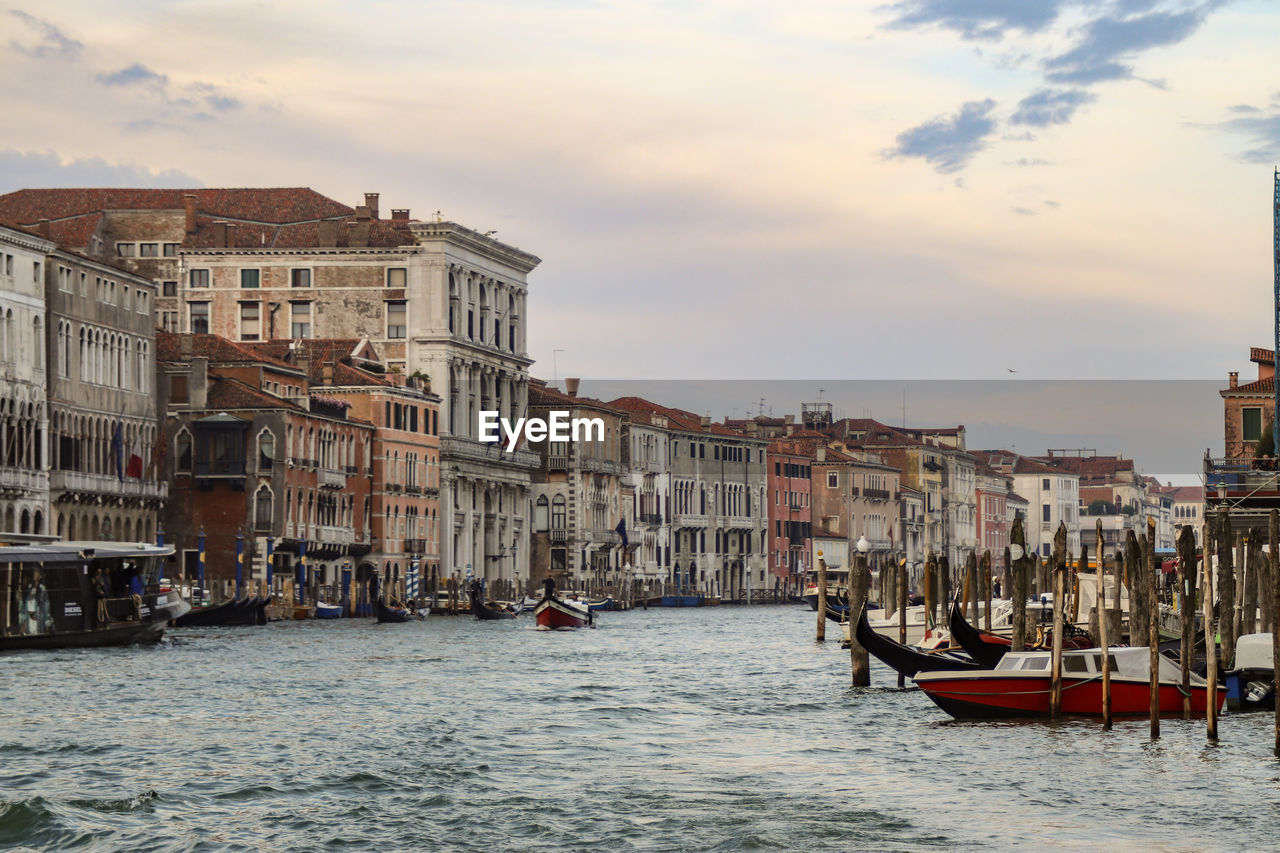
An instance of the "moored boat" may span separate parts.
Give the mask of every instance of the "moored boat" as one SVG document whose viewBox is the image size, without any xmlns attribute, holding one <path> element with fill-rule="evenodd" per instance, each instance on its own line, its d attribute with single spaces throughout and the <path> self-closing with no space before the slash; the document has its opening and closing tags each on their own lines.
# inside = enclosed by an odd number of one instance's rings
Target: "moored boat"
<svg viewBox="0 0 1280 853">
<path fill-rule="evenodd" d="M 1008 652 L 993 669 L 964 672 L 919 672 L 914 680 L 932 701 L 951 716 L 962 719 L 987 719 L 1017 717 L 1045 717 L 1050 715 L 1051 655 L 1048 651 Z M 1150 706 L 1150 649 L 1143 647 L 1120 647 L 1109 649 L 1112 713 L 1117 716 L 1148 714 Z M 1063 651 L 1061 713 L 1065 715 L 1102 715 L 1101 649 Z M 1166 657 L 1158 655 L 1158 697 L 1160 713 L 1182 713 L 1181 670 Z M 1192 674 L 1190 692 L 1192 713 L 1204 714 L 1208 705 L 1206 681 Z M 1219 708 L 1225 698 L 1224 691 L 1218 694 Z"/>
<path fill-rule="evenodd" d="M 545 630 L 579 628 L 594 624 L 593 614 L 583 605 L 561 599 L 555 595 L 555 584 L 553 579 L 547 578 L 544 582 L 544 595 L 535 608 L 534 613 L 537 628 Z"/>
<path fill-rule="evenodd" d="M 860 614 L 855 626 L 855 634 L 860 644 L 872 655 L 905 677 L 914 678 L 921 672 L 944 671 L 976 671 L 982 667 L 971 659 L 943 651 L 924 651 L 882 636 L 870 628 L 865 609 Z"/>
<path fill-rule="evenodd" d="M 191 608 L 176 590 L 161 591 L 158 582 L 163 560 L 174 552 L 172 548 L 116 542 L 60 542 L 46 543 L 0 544 L 0 650 L 39 649 L 124 645 L 159 641 L 169 621 L 183 615 Z"/>
<path fill-rule="evenodd" d="M 1234 711 L 1275 710 L 1273 639 L 1271 633 L 1245 634 L 1237 639 L 1232 668 L 1225 673 L 1227 707 Z"/>
<path fill-rule="evenodd" d="M 318 601 L 315 608 L 315 619 L 336 619 L 342 617 L 342 606 Z"/>
</svg>

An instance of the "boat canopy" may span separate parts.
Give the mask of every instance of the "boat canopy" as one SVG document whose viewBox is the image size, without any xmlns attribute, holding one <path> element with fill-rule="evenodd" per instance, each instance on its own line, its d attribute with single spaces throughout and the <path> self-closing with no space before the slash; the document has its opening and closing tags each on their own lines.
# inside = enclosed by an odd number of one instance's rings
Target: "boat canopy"
<svg viewBox="0 0 1280 853">
<path fill-rule="evenodd" d="M 1113 676 L 1135 679 L 1150 679 L 1150 653 L 1148 647 L 1119 647 L 1109 649 L 1110 670 Z M 1032 672 L 1042 674 L 1050 672 L 1052 657 L 1048 651 L 1008 652 L 997 664 L 994 671 L 1001 672 Z M 1064 677 L 1101 676 L 1101 648 L 1064 651 L 1062 657 L 1062 670 Z M 1161 681 L 1179 681 L 1182 675 L 1179 667 L 1167 657 L 1159 655 L 1159 677 Z M 1191 674 L 1191 683 L 1201 685 L 1205 683 L 1199 676 Z"/>
<path fill-rule="evenodd" d="M 1244 635 L 1238 638 L 1235 651 L 1234 664 L 1234 669 L 1260 669 L 1269 670 L 1273 668 L 1273 646 L 1272 633 L 1256 633 Z"/>
</svg>

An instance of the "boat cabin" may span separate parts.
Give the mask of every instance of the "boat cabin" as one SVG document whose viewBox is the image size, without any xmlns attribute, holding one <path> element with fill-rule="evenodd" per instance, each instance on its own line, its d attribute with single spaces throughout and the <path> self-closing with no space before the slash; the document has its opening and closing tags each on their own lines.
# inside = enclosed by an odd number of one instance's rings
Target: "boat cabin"
<svg viewBox="0 0 1280 853">
<path fill-rule="evenodd" d="M 1111 676 L 1135 680 L 1150 680 L 1150 653 L 1148 647 L 1116 647 L 1108 651 Z M 1051 673 L 1052 655 L 1045 651 L 1007 652 L 996 665 L 994 672 L 1045 675 Z M 1062 673 L 1064 678 L 1072 678 L 1101 676 L 1101 650 L 1097 648 L 1082 650 L 1064 650 L 1062 654 Z M 1159 655 L 1159 680 L 1176 682 L 1181 680 L 1181 669 L 1167 657 Z M 1205 685 L 1204 680 L 1193 673 L 1190 680 L 1193 685 Z"/>
</svg>

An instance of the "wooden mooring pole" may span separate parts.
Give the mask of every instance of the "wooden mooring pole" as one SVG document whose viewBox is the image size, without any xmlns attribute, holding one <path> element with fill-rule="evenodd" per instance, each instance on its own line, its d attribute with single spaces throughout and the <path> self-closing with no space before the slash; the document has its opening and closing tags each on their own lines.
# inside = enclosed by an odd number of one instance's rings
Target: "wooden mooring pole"
<svg viewBox="0 0 1280 853">
<path fill-rule="evenodd" d="M 1157 739 L 1160 735 L 1159 668 L 1159 607 L 1157 594 L 1156 577 L 1159 570 L 1155 559 L 1156 541 L 1156 521 L 1151 515 L 1147 519 L 1145 542 L 1146 584 L 1146 597 L 1148 609 L 1148 636 L 1150 671 L 1149 689 L 1150 693 L 1150 736 Z"/>
<path fill-rule="evenodd" d="M 1051 679 L 1050 712 L 1051 718 L 1056 719 L 1060 716 L 1062 696 L 1062 656 L 1063 644 L 1062 637 L 1065 619 L 1065 579 L 1067 563 L 1067 533 L 1064 522 L 1060 522 L 1059 528 L 1054 535 L 1052 557 L 1052 576 L 1054 584 L 1052 652 L 1051 653 Z"/>
<path fill-rule="evenodd" d="M 1280 573 L 1277 569 L 1279 562 L 1278 546 L 1280 538 L 1280 510 L 1272 509 L 1269 516 L 1269 556 L 1271 585 L 1271 599 L 1272 607 L 1270 619 L 1273 636 L 1273 684 L 1280 687 L 1280 609 Z M 1275 738 L 1275 754 L 1280 758 L 1280 701 L 1275 706 L 1274 718 Z"/>
<path fill-rule="evenodd" d="M 1194 655 L 1194 640 L 1193 635 L 1195 599 L 1194 594 L 1194 587 L 1196 571 L 1196 552 L 1194 532 L 1190 526 L 1184 526 L 1179 534 L 1178 543 L 1179 557 L 1178 578 L 1181 649 L 1180 654 L 1180 672 L 1182 685 L 1184 718 L 1189 719 L 1191 715 L 1190 679 L 1192 659 Z"/>
<path fill-rule="evenodd" d="M 852 687 L 865 687 L 870 685 L 869 656 L 867 651 L 857 639 L 854 621 L 860 615 L 867 602 L 870 578 L 865 555 L 859 553 L 851 562 L 848 585 L 848 607 L 850 634 L 850 650 Z"/>
<path fill-rule="evenodd" d="M 1209 557 L 1210 538 L 1208 524 L 1203 525 L 1203 558 L 1202 599 L 1204 615 L 1204 628 L 1206 652 L 1207 709 L 1206 713 L 1207 737 L 1211 740 L 1217 740 L 1217 649 L 1213 617 L 1213 579 Z"/>
<path fill-rule="evenodd" d="M 816 642 L 825 642 L 825 637 L 827 598 L 827 568 L 825 559 L 819 551 L 818 564 L 817 615 L 816 636 Z"/>
<path fill-rule="evenodd" d="M 905 558 L 901 560 L 898 578 L 898 587 L 896 596 L 899 621 L 899 642 L 905 645 L 907 640 L 907 632 L 906 615 L 908 599 L 908 571 Z M 898 685 L 900 689 L 905 687 L 905 676 L 899 671 L 898 678 Z"/>
<path fill-rule="evenodd" d="M 992 559 L 990 550 L 986 550 L 983 555 L 981 567 L 981 574 L 983 581 L 985 608 L 984 626 L 986 631 L 991 632 L 991 616 L 993 601 L 993 590 Z"/>
<path fill-rule="evenodd" d="M 1010 535 L 1011 546 L 1015 546 L 1022 556 L 1012 559 L 1010 595 L 1013 601 L 1011 651 L 1021 651 L 1025 649 L 1026 626 L 1027 573 L 1027 559 L 1025 551 L 1025 534 L 1021 518 L 1015 518 Z"/>
<path fill-rule="evenodd" d="M 1106 605 L 1106 581 L 1102 523 L 1099 518 L 1095 527 L 1097 563 L 1097 598 L 1095 609 L 1098 615 L 1100 656 L 1102 679 L 1102 713 L 1104 730 L 1108 730 L 1112 727 L 1109 643 L 1109 620 Z"/>
</svg>

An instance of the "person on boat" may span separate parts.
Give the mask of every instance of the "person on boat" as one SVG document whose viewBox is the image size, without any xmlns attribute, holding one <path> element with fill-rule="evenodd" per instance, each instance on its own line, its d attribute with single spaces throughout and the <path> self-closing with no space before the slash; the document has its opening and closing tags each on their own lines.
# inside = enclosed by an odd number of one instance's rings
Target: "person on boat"
<svg viewBox="0 0 1280 853">
<path fill-rule="evenodd" d="M 993 594 L 996 599 L 1001 598 L 1001 583 L 999 579 L 996 579 L 993 583 Z"/>
<path fill-rule="evenodd" d="M 24 595 L 23 612 L 26 622 L 25 629 L 27 634 L 40 634 L 48 632 L 52 629 L 47 589 L 43 581 L 43 572 L 39 569 L 35 569 L 32 574 L 32 579 Z"/>
<path fill-rule="evenodd" d="M 106 627 L 109 623 L 109 618 L 107 606 L 107 588 L 101 567 L 95 570 L 92 582 L 92 591 L 96 606 L 95 611 L 96 627 Z"/>
</svg>

